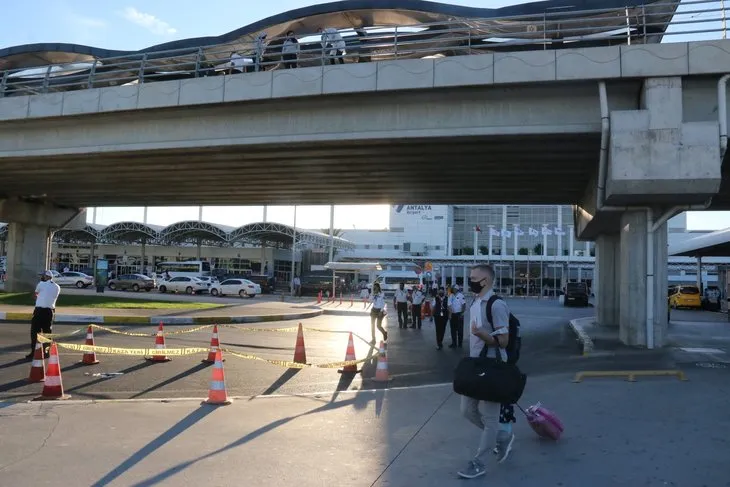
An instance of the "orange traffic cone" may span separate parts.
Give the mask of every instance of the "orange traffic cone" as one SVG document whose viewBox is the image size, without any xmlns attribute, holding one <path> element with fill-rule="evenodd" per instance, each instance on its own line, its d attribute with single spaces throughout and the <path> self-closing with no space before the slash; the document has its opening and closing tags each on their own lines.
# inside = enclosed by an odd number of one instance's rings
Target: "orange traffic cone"
<svg viewBox="0 0 730 487">
<path fill-rule="evenodd" d="M 352 332 L 350 332 L 344 361 L 355 361 L 356 359 Z M 340 373 L 355 373 L 359 372 L 355 363 L 351 365 L 346 365 L 341 369 L 337 371 Z"/>
<path fill-rule="evenodd" d="M 166 350 L 165 341 L 163 328 L 163 324 L 164 323 L 160 322 L 156 336 L 155 345 L 155 349 L 160 350 Z M 151 357 L 146 358 L 146 360 L 154 362 L 165 362 L 173 360 L 163 354 L 159 355 L 156 354 Z"/>
<path fill-rule="evenodd" d="M 212 371 L 212 376 L 209 390 L 208 399 L 203 403 L 213 405 L 227 405 L 232 403 L 228 398 L 226 390 L 223 365 L 222 360 L 222 353 L 219 348 L 215 353 L 214 365 Z"/>
<path fill-rule="evenodd" d="M 33 383 L 45 381 L 45 368 L 43 346 L 40 342 L 38 342 L 35 349 L 30 371 L 27 381 Z"/>
<path fill-rule="evenodd" d="M 304 339 L 303 334 L 302 324 L 299 323 L 297 335 L 295 348 L 295 352 L 293 362 L 302 364 L 306 364 L 306 355 Z"/>
<path fill-rule="evenodd" d="M 84 352 L 81 363 L 87 365 L 91 365 L 98 364 L 99 362 L 94 351 L 91 352 Z M 91 346 L 95 346 L 92 326 L 88 326 L 86 338 L 86 345 Z"/>
<path fill-rule="evenodd" d="M 202 360 L 202 362 L 207 363 L 214 363 L 216 359 L 216 354 L 220 346 L 218 334 L 218 329 L 217 325 L 214 325 L 211 340 L 209 353 L 207 359 Z"/>
<path fill-rule="evenodd" d="M 52 342 L 50 349 L 48 364 L 48 371 L 41 395 L 33 399 L 34 401 L 39 400 L 59 400 L 68 399 L 71 397 L 64 394 L 61 375 L 61 371 L 58 354 L 57 345 Z"/>
<path fill-rule="evenodd" d="M 376 372 L 374 380 L 380 382 L 386 382 L 390 380 L 388 371 L 387 358 L 385 346 L 385 342 L 381 341 Z"/>
</svg>

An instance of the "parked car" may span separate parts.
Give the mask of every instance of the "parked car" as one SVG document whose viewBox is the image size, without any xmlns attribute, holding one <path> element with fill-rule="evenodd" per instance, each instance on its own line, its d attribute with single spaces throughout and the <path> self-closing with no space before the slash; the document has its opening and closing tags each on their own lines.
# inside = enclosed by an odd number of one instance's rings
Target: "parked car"
<svg viewBox="0 0 730 487">
<path fill-rule="evenodd" d="M 210 284 L 218 283 L 219 281 L 218 277 L 212 276 L 201 276 L 203 277 L 198 277 L 199 280 L 205 283 Z"/>
<path fill-rule="evenodd" d="M 79 272 L 69 271 L 71 272 L 64 272 L 54 277 L 55 282 L 60 286 L 75 286 L 80 289 L 85 288 L 93 284 L 93 280 L 92 276 Z"/>
<path fill-rule="evenodd" d="M 564 299 L 564 307 L 577 305 L 585 307 L 589 305 L 589 296 L 587 284 L 582 282 L 577 282 L 575 283 L 567 283 L 566 287 L 566 291 Z"/>
<path fill-rule="evenodd" d="M 262 293 L 267 294 L 274 292 L 273 279 L 265 275 L 250 275 L 247 279 L 254 283 L 259 285 Z"/>
<path fill-rule="evenodd" d="M 674 286 L 668 299 L 669 307 L 674 309 L 681 308 L 689 308 L 700 309 L 702 306 L 702 300 L 700 292 L 697 286 L 687 285 L 680 285 L 678 286 Z"/>
<path fill-rule="evenodd" d="M 159 283 L 159 292 L 164 293 L 168 291 L 173 292 L 184 292 L 187 294 L 200 294 L 209 291 L 211 284 L 196 277 L 181 276 L 177 276 Z"/>
<path fill-rule="evenodd" d="M 326 274 L 309 274 L 301 276 L 301 294 L 304 296 L 316 296 L 321 291 L 326 295 L 327 291 L 332 292 L 332 275 L 328 273 Z M 347 292 L 346 289 L 347 288 L 345 279 L 338 277 L 336 280 L 336 291 L 337 295 Z"/>
<path fill-rule="evenodd" d="M 155 280 L 144 275 L 140 274 L 124 274 L 109 281 L 108 285 L 111 290 L 126 290 L 130 289 L 136 292 L 143 289 L 148 292 L 156 287 Z"/>
<path fill-rule="evenodd" d="M 247 279 L 227 279 L 220 283 L 216 283 L 211 287 L 210 292 L 212 296 L 237 295 L 243 298 L 244 297 L 253 298 L 262 291 L 261 286 Z"/>
</svg>

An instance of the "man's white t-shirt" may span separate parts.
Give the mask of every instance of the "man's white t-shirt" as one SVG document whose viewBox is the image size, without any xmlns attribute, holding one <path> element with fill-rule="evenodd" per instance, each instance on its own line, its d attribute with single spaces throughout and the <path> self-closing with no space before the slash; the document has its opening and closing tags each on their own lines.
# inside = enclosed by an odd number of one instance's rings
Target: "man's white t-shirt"
<svg viewBox="0 0 730 487">
<path fill-rule="evenodd" d="M 424 296 L 422 292 L 418 289 L 413 295 L 413 301 L 412 301 L 414 305 L 418 305 L 422 304 L 424 300 Z"/>
<path fill-rule="evenodd" d="M 370 299 L 373 306 L 373 309 L 381 309 L 381 310 L 385 308 L 385 302 L 384 295 L 382 292 L 377 294 L 373 293 Z"/>
<path fill-rule="evenodd" d="M 46 308 L 55 309 L 57 299 L 60 294 L 60 287 L 54 281 L 40 281 L 36 287 L 35 292 L 37 293 L 35 306 L 41 308 Z"/>
<path fill-rule="evenodd" d="M 408 294 L 406 290 L 397 289 L 395 293 L 395 299 L 397 303 L 407 303 L 408 299 Z"/>
<path fill-rule="evenodd" d="M 471 326 L 472 322 L 476 322 L 476 327 L 488 333 L 505 334 L 509 335 L 509 318 L 510 312 L 504 300 L 496 300 L 492 306 L 492 319 L 494 326 L 494 333 L 491 326 L 487 321 L 486 313 L 482 313 L 483 304 L 495 293 L 491 290 L 483 296 L 475 299 L 469 310 L 469 320 L 466 325 L 470 336 L 470 357 L 478 357 L 481 353 L 485 344 L 483 340 L 471 332 Z M 496 346 L 489 346 L 487 353 L 487 358 L 496 358 Z M 500 348 L 502 361 L 507 361 L 507 354 L 505 349 Z"/>
<path fill-rule="evenodd" d="M 449 307 L 453 313 L 461 313 L 464 311 L 465 303 L 465 299 L 463 293 L 460 291 L 451 296 L 449 300 Z"/>
</svg>

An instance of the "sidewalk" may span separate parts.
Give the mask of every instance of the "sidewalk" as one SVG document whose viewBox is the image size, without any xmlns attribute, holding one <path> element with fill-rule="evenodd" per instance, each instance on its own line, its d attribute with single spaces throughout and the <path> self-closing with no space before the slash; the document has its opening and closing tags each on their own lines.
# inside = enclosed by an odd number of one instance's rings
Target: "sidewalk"
<svg viewBox="0 0 730 487">
<path fill-rule="evenodd" d="M 55 322 L 64 323 L 131 324 L 156 324 L 160 322 L 169 324 L 251 323 L 307 319 L 321 315 L 323 311 L 312 306 L 295 305 L 268 301 L 268 302 L 240 305 L 230 305 L 207 309 L 113 309 L 74 307 L 57 308 Z M 34 308 L 27 306 L 14 306 L 0 306 L 0 322 L 30 321 Z"/>
<path fill-rule="evenodd" d="M 570 375 L 552 375 L 529 380 L 523 405 L 541 400 L 560 415 L 566 426 L 565 436 L 557 443 L 538 440 L 520 416 L 515 430 L 517 437 L 511 457 L 499 467 L 490 460 L 487 477 L 472 481 L 459 480 L 455 474 L 473 454 L 479 432 L 459 414 L 459 397 L 452 394 L 450 385 L 405 389 L 328 393 L 305 396 L 238 398 L 228 407 L 201 406 L 199 400 L 126 402 L 0 404 L 0 430 L 4 431 L 0 451 L 0 469 L 6 485 L 46 485 L 63 478 L 75 485 L 149 486 L 163 485 L 342 486 L 442 487 L 451 485 L 605 487 L 620 485 L 648 487 L 726 485 L 729 417 L 723 400 L 703 400 L 698 415 L 698 398 L 719 399 L 730 395 L 729 371 L 705 370 L 691 372 L 689 383 L 670 379 L 641 379 L 635 383 L 612 379 L 571 383 Z"/>
</svg>

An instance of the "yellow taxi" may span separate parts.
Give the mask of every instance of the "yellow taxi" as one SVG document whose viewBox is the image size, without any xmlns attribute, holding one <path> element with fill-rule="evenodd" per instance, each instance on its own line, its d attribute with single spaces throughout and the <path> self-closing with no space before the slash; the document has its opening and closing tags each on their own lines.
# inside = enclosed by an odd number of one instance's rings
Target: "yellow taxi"
<svg viewBox="0 0 730 487">
<path fill-rule="evenodd" d="M 669 299 L 669 306 L 674 309 L 681 308 L 691 308 L 702 309 L 702 304 L 701 295 L 697 286 L 687 285 L 678 285 L 670 287 L 668 301 Z"/>
</svg>

